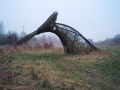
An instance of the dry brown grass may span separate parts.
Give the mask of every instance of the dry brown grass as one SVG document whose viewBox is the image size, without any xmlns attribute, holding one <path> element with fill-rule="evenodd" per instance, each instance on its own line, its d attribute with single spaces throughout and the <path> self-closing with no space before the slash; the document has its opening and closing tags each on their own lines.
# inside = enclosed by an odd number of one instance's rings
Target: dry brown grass
<svg viewBox="0 0 120 90">
<path fill-rule="evenodd" d="M 63 54 L 63 52 L 63 48 L 55 48 L 53 47 L 48 49 L 44 48 L 38 48 L 26 46 L 21 46 L 17 47 L 11 46 L 12 47 L 7 47 L 0 50 L 0 88 L 7 90 L 8 89 L 24 90 L 28 89 L 29 90 L 48 90 L 48 88 L 52 88 L 56 90 L 74 90 L 74 88 L 72 89 L 71 85 L 76 85 L 77 87 L 81 86 L 80 89 L 83 90 L 88 90 L 93 87 L 91 86 L 79 77 L 81 77 L 81 74 L 85 76 L 86 80 L 100 80 L 99 75 L 88 70 L 88 68 L 82 68 L 85 67 L 81 65 L 86 65 L 100 61 L 100 62 L 104 62 L 109 56 L 114 54 L 106 50 L 99 51 L 97 52 L 93 52 L 87 55 L 86 54 L 78 55 L 71 55 Z M 42 57 L 39 57 L 34 60 L 31 58 L 27 59 L 29 60 L 24 60 L 21 58 L 25 53 L 29 58 L 31 54 L 32 56 L 33 54 L 34 58 L 38 55 L 38 56 L 42 56 L 43 54 L 43 58 L 42 59 L 38 59 Z M 50 59 L 54 61 L 46 60 L 44 59 Z M 57 67 L 59 67 L 59 69 L 53 69 Z M 22 53 L 21 57 L 18 57 L 21 55 L 18 55 Z M 17 52 L 18 53 L 17 56 L 15 56 Z M 50 57 L 51 58 L 46 58 L 46 57 Z M 58 53 L 61 52 L 62 52 L 62 53 Z M 62 71 L 61 69 L 62 67 Z"/>
<path fill-rule="evenodd" d="M 13 49 L 15 48 L 11 47 L 10 48 L 6 48 L 4 49 L 4 53 L 1 54 L 0 58 L 4 60 L 5 61 L 0 60 L 1 63 L 0 64 L 2 64 L 2 66 L 0 66 L 1 70 L 0 68 L 0 88 L 5 89 L 11 89 L 24 90 L 28 89 L 32 90 L 37 88 L 44 89 L 42 88 L 46 89 L 51 87 L 58 88 L 58 90 L 61 86 L 61 82 L 65 82 L 63 78 L 59 76 L 59 72 L 53 70 L 51 65 L 46 61 L 42 60 L 41 61 L 37 60 L 35 62 L 32 60 L 30 60 L 26 62 L 17 58 L 14 57 L 16 56 L 11 55 L 11 52 L 17 52 L 23 50 L 22 48 L 21 50 L 21 48 L 15 51 Z M 49 53 L 52 51 L 50 50 L 42 49 L 40 49 L 44 51 L 44 53 Z M 7 64 L 9 63 L 9 66 L 4 69 L 2 68 Z M 31 50 L 25 50 L 26 53 L 33 53 L 29 51 Z M 59 50 L 59 48 L 53 48 L 55 49 L 51 49 L 54 50 Z M 65 83 L 69 83 L 68 81 L 70 80 L 66 80 L 67 82 Z"/>
</svg>

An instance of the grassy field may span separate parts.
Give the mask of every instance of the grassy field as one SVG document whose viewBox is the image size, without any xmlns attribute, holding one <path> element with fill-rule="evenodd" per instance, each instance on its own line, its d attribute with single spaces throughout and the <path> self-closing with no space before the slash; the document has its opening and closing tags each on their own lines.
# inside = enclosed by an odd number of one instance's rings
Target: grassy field
<svg viewBox="0 0 120 90">
<path fill-rule="evenodd" d="M 45 49 L 25 49 L 23 48 L 19 50 L 4 50 L 0 52 L 0 90 L 51 90 L 120 90 L 120 46 L 100 46 L 98 47 L 104 50 L 106 49 L 110 51 L 110 53 L 107 52 L 109 51 L 103 52 L 98 52 L 87 55 L 81 54 L 83 55 L 68 55 L 64 53 L 63 49 L 59 48 Z"/>
</svg>

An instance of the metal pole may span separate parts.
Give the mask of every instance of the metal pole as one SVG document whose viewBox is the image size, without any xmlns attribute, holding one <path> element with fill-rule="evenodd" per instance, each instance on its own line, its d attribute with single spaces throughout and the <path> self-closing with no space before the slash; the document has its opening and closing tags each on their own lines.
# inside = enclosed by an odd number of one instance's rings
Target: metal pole
<svg viewBox="0 0 120 90">
<path fill-rule="evenodd" d="M 22 24 L 23 30 L 24 32 L 24 26 Z"/>
</svg>

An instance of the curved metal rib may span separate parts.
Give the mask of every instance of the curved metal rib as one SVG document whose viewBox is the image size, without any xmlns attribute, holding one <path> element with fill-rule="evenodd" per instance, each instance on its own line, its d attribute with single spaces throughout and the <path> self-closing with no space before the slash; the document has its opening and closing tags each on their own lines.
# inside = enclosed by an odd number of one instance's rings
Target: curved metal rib
<svg viewBox="0 0 120 90">
<path fill-rule="evenodd" d="M 89 45 L 90 47 L 96 50 L 97 48 L 88 41 L 82 34 L 73 28 L 67 25 L 59 23 L 56 23 L 56 24 L 58 27 L 68 31 L 72 33 L 73 33 L 75 33 L 75 35 L 74 34 L 73 35 L 72 37 L 76 37 L 74 36 L 77 35 L 78 35 L 78 36 L 83 38 Z M 73 42 L 75 41 L 75 38 L 72 39 L 74 39 Z"/>
</svg>

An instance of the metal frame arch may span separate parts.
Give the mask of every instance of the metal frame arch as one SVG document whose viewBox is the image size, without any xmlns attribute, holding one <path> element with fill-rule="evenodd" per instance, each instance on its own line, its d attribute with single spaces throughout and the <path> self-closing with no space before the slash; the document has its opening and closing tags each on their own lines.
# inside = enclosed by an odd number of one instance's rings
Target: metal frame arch
<svg viewBox="0 0 120 90">
<path fill-rule="evenodd" d="M 87 53 L 93 51 L 97 51 L 97 48 L 91 43 L 80 33 L 75 29 L 67 25 L 59 23 L 56 23 L 56 21 L 58 13 L 56 12 L 54 12 L 54 13 L 50 15 L 50 16 L 38 29 L 22 38 L 13 44 L 19 45 L 27 41 L 36 35 L 46 32 L 51 32 L 57 35 L 61 41 L 64 48 L 64 51 L 68 54 L 72 54 L 83 53 L 83 52 Z"/>
</svg>

